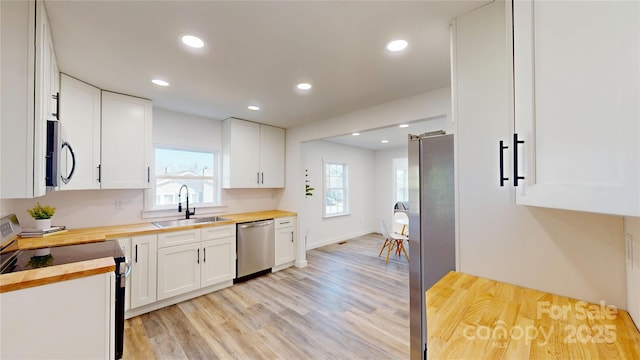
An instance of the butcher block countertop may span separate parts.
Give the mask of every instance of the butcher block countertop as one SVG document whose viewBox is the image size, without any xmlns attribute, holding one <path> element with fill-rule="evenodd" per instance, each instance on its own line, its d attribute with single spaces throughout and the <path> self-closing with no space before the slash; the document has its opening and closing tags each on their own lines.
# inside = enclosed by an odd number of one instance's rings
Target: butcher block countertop
<svg viewBox="0 0 640 360">
<path fill-rule="evenodd" d="M 298 216 L 295 212 L 275 210 L 222 215 L 220 216 L 229 220 L 212 223 L 196 224 L 185 226 L 165 228 L 158 228 L 150 222 L 144 223 L 75 229 L 70 229 L 63 233 L 41 238 L 18 238 L 16 243 L 17 249 L 24 250 L 97 242 L 113 239 L 149 234 L 177 231 L 196 228 L 229 225 L 237 223 L 248 222 L 281 217 Z M 61 281 L 108 272 L 115 271 L 115 264 L 112 258 L 106 258 L 29 270 L 6 274 L 0 274 L 0 293 Z"/>
<path fill-rule="evenodd" d="M 626 311 L 613 308 L 604 303 L 595 304 L 456 272 L 450 272 L 426 292 L 426 304 L 428 355 L 429 359 L 640 359 L 640 334 Z"/>
</svg>

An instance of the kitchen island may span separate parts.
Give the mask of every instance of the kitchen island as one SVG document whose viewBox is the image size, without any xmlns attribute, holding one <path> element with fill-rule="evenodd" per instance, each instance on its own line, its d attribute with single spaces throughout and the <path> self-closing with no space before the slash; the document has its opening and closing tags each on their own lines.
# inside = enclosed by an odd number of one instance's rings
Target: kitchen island
<svg viewBox="0 0 640 360">
<path fill-rule="evenodd" d="M 601 359 L 640 359 L 640 334 L 627 312 L 604 304 L 595 304 L 457 272 L 450 272 L 426 292 L 427 342 L 429 359 Z"/>
</svg>

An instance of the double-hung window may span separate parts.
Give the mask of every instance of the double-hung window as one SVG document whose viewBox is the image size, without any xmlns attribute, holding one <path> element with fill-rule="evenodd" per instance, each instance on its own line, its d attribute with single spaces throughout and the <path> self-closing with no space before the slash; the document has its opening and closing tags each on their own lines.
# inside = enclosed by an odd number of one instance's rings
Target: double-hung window
<svg viewBox="0 0 640 360">
<path fill-rule="evenodd" d="M 343 215 L 348 214 L 348 169 L 346 164 L 334 163 L 324 163 L 324 172 L 325 176 L 324 181 L 324 216 L 327 217 Z"/>
<path fill-rule="evenodd" d="M 182 185 L 186 185 L 189 191 L 189 207 L 196 205 L 219 205 L 218 172 L 216 153 L 206 150 L 156 146 L 154 149 L 155 155 L 155 190 L 153 207 L 157 209 L 176 207 L 179 201 L 178 194 Z M 182 190 L 180 201 L 186 202 L 186 191 Z"/>
</svg>

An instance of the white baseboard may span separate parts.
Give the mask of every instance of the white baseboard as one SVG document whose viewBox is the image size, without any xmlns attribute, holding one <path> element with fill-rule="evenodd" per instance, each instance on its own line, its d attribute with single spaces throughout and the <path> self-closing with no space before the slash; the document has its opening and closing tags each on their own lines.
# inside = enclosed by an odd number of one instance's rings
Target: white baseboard
<svg viewBox="0 0 640 360">
<path fill-rule="evenodd" d="M 343 241 L 351 239 L 357 237 L 366 235 L 375 232 L 379 232 L 379 229 L 370 229 L 364 230 L 358 232 L 340 236 L 335 238 L 324 240 L 320 242 L 311 243 L 307 243 L 307 251 L 313 249 L 320 247 L 337 243 Z"/>
</svg>

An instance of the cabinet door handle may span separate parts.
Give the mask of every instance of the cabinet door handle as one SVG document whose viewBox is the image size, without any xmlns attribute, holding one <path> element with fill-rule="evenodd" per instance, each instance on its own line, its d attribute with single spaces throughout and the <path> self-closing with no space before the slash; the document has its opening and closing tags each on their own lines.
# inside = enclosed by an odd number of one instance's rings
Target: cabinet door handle
<svg viewBox="0 0 640 360">
<path fill-rule="evenodd" d="M 138 260 L 138 244 L 136 244 L 135 247 L 135 261 L 137 264 Z"/>
<path fill-rule="evenodd" d="M 257 182 L 259 185 L 260 181 L 260 174 L 261 173 L 257 172 Z"/>
<path fill-rule="evenodd" d="M 199 265 L 200 261 L 200 250 L 198 247 L 197 252 L 197 262 Z"/>
<path fill-rule="evenodd" d="M 500 186 L 503 187 L 505 182 L 509 180 L 509 178 L 504 176 L 504 150 L 509 148 L 508 147 L 504 145 L 504 141 L 501 140 L 499 143 L 499 170 L 500 182 Z"/>
<path fill-rule="evenodd" d="M 523 144 L 526 142 L 523 140 L 518 140 L 518 134 L 514 132 L 513 139 L 513 152 L 514 156 L 513 165 L 514 167 L 513 172 L 513 176 L 514 186 L 518 187 L 518 182 L 519 180 L 523 180 L 526 178 L 523 176 L 519 176 L 518 173 L 518 146 L 519 144 Z"/>
<path fill-rule="evenodd" d="M 98 176 L 97 180 L 100 184 L 101 180 L 101 165 L 100 163 L 97 167 L 98 171 Z"/>
<path fill-rule="evenodd" d="M 206 262 L 206 248 L 203 248 L 203 262 Z"/>
<path fill-rule="evenodd" d="M 56 100 L 56 112 L 51 114 L 51 115 L 55 116 L 56 120 L 60 120 L 60 93 L 58 92 L 54 95 L 52 95 L 52 98 Z"/>
<path fill-rule="evenodd" d="M 150 166 L 148 166 L 147 169 L 147 182 L 150 183 Z"/>
<path fill-rule="evenodd" d="M 262 171 L 261 176 L 261 184 L 264 184 L 264 174 Z"/>
<path fill-rule="evenodd" d="M 294 240 L 294 235 L 292 231 L 291 233 L 291 241 L 293 244 Z"/>
</svg>

